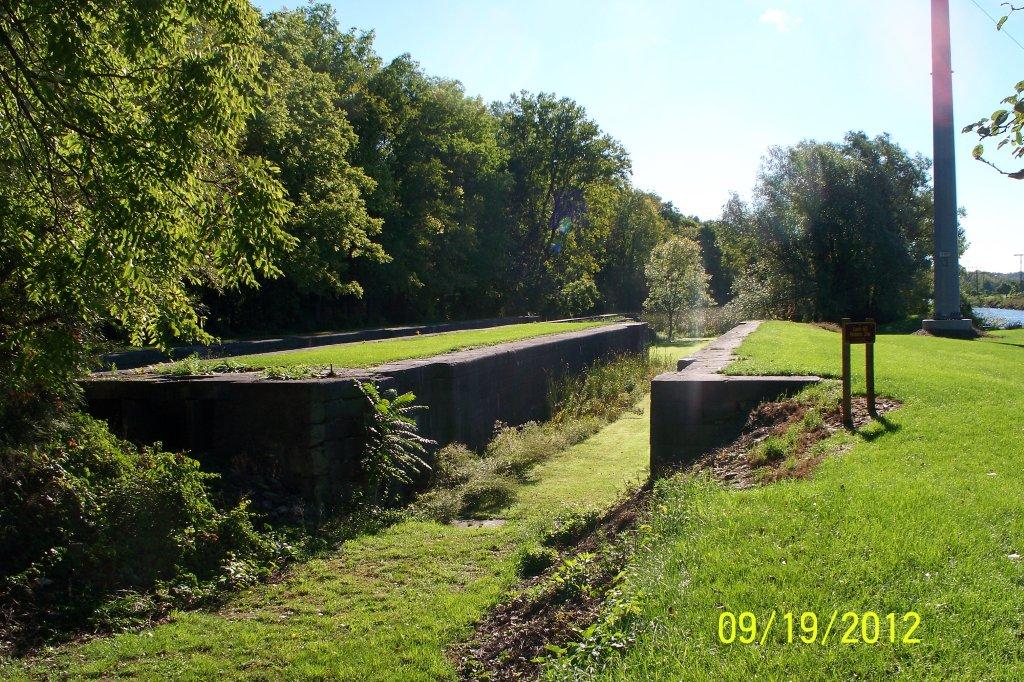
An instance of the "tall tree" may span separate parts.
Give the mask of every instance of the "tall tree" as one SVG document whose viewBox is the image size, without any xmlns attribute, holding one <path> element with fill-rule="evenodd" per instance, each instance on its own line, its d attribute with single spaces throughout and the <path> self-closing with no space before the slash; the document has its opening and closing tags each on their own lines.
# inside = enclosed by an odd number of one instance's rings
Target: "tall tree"
<svg viewBox="0 0 1024 682">
<path fill-rule="evenodd" d="M 647 283 L 644 270 L 654 249 L 668 238 L 670 226 L 661 211 L 661 199 L 655 195 L 627 187 L 616 190 L 611 226 L 604 249 L 604 263 L 597 278 L 601 295 L 608 309 L 623 312 L 640 310 L 647 296 Z"/>
<path fill-rule="evenodd" d="M 705 269 L 709 276 L 710 293 L 717 304 L 724 305 L 730 300 L 735 273 L 722 249 L 718 233 L 718 225 L 714 222 L 701 223 L 697 236 L 697 240 L 701 247 L 702 256 Z"/>
<path fill-rule="evenodd" d="M 279 272 L 274 263 L 293 241 L 281 227 L 288 205 L 267 161 L 240 154 L 239 139 L 259 91 L 259 17 L 246 0 L 199 3 L 175 0 L 128 3 L 113 1 L 38 0 L 4 3 L 0 16 L 0 197 L 4 217 L 0 224 L 0 381 L 5 389 L 4 410 L 12 396 L 28 396 L 41 386 L 59 389 L 84 361 L 85 341 L 102 321 L 120 326 L 133 343 L 167 343 L 179 337 L 206 338 L 191 292 L 198 284 L 233 288 Z"/>
<path fill-rule="evenodd" d="M 708 277 L 703 267 L 699 245 L 694 240 L 684 237 L 673 237 L 653 250 L 645 270 L 648 282 L 649 293 L 645 305 L 647 311 L 664 317 L 664 325 L 669 340 L 673 339 L 678 325 L 687 314 L 707 305 L 711 299 L 708 293 Z"/>
<path fill-rule="evenodd" d="M 501 287 L 495 283 L 495 259 L 502 252 L 502 234 L 498 231 L 504 155 L 497 143 L 497 122 L 480 99 L 467 96 L 459 82 L 427 77 L 408 55 L 400 56 L 370 76 L 365 91 L 352 101 L 350 114 L 360 138 L 358 161 L 378 184 L 367 200 L 372 213 L 385 221 L 381 241 L 394 261 L 369 273 L 371 302 L 390 319 L 434 318 L 472 314 L 494 309 Z"/>
<path fill-rule="evenodd" d="M 721 225 L 724 249 L 737 260 L 744 275 L 737 283 L 742 292 L 761 301 L 759 313 L 810 320 L 833 320 L 846 316 L 892 320 L 921 309 L 927 297 L 927 279 L 931 250 L 931 193 L 928 180 L 929 163 L 924 157 L 911 157 L 885 134 L 872 139 L 861 133 L 849 133 L 842 144 L 806 142 L 771 151 L 760 174 L 751 206 L 733 197 L 725 208 Z"/>
<path fill-rule="evenodd" d="M 500 120 L 500 143 L 507 153 L 511 185 L 508 200 L 508 216 L 513 243 L 509 278 L 517 287 L 515 295 L 523 308 L 557 308 L 559 292 L 593 289 L 593 276 L 599 266 L 595 252 L 602 240 L 594 231 L 601 223 L 592 220 L 588 210 L 588 192 L 601 184 L 625 179 L 630 169 L 628 155 L 619 143 L 604 133 L 577 102 L 543 93 L 534 96 L 523 92 L 496 106 L 495 111 Z"/>
<path fill-rule="evenodd" d="M 293 203 L 286 226 L 298 243 L 280 264 L 284 277 L 262 287 L 262 291 L 246 291 L 210 300 L 218 311 L 243 327 L 251 326 L 253 319 L 283 326 L 303 324 L 304 316 L 316 317 L 323 304 L 344 296 L 361 297 L 365 291 L 352 266 L 358 259 L 378 264 L 388 259 L 378 240 L 382 220 L 369 216 L 363 197 L 373 189 L 375 182 L 351 162 L 358 140 L 343 108 L 375 62 L 369 45 L 373 37 L 340 30 L 330 7 L 315 4 L 303 9 L 271 13 L 263 21 L 265 35 L 261 69 L 268 87 L 249 123 L 245 143 L 246 152 L 268 159 L 280 169 L 279 177 Z"/>
</svg>

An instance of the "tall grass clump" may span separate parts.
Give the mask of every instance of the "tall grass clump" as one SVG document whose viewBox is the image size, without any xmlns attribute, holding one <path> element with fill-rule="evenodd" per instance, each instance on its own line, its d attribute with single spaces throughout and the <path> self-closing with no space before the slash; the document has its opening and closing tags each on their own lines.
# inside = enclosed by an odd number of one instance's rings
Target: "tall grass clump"
<svg viewBox="0 0 1024 682">
<path fill-rule="evenodd" d="M 517 485 L 529 481 L 532 468 L 561 451 L 581 442 L 624 413 L 633 409 L 648 391 L 650 378 L 668 368 L 665 360 L 653 360 L 646 354 L 624 354 L 595 364 L 585 373 L 554 382 L 549 393 L 550 421 L 530 422 L 518 427 L 497 425 L 494 437 L 479 455 L 460 443 L 448 445 L 437 453 L 430 488 L 418 498 L 415 506 L 419 515 L 444 522 L 457 518 L 472 518 L 497 512 L 515 501 Z"/>
</svg>

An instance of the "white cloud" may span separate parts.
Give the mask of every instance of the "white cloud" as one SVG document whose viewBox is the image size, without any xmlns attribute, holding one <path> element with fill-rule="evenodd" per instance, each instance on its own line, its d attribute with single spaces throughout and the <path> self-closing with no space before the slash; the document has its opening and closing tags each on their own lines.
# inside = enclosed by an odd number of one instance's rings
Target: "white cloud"
<svg viewBox="0 0 1024 682">
<path fill-rule="evenodd" d="M 767 9 L 760 17 L 759 22 L 772 25 L 780 32 L 785 33 L 790 31 L 798 26 L 802 23 L 802 18 L 788 13 L 783 10 L 775 8 Z"/>
</svg>

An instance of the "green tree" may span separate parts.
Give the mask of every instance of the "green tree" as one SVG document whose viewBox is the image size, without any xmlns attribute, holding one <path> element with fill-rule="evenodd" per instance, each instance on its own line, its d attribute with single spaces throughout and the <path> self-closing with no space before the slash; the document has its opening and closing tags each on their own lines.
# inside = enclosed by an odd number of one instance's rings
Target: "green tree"
<svg viewBox="0 0 1024 682">
<path fill-rule="evenodd" d="M 368 303 L 388 319 L 434 318 L 489 313 L 496 308 L 503 289 L 498 282 L 504 253 L 504 237 L 500 229 L 504 155 L 497 142 L 497 122 L 481 99 L 467 96 L 459 82 L 427 77 L 409 55 L 400 56 L 371 75 L 364 90 L 350 104 L 350 117 L 360 137 L 357 161 L 378 184 L 367 200 L 371 212 L 385 221 L 381 241 L 393 261 L 383 267 L 367 267 L 366 279 L 371 283 Z"/>
<path fill-rule="evenodd" d="M 280 169 L 279 177 L 292 202 L 286 229 L 297 239 L 296 247 L 279 263 L 284 276 L 261 284 L 261 288 L 226 292 L 208 292 L 205 298 L 222 333 L 257 328 L 298 328 L 330 323 L 336 300 L 363 296 L 364 285 L 353 264 L 360 261 L 378 264 L 388 259 L 378 240 L 382 221 L 369 215 L 364 198 L 374 188 L 374 181 L 351 162 L 358 140 L 344 108 L 375 63 L 371 36 L 341 31 L 329 6 L 313 5 L 297 10 L 270 13 L 263 21 L 264 35 L 261 68 L 267 87 L 247 127 L 245 151 L 269 160 Z"/>
<path fill-rule="evenodd" d="M 721 246 L 718 234 L 718 226 L 716 222 L 706 222 L 701 225 L 698 231 L 697 240 L 700 245 L 705 269 L 710 277 L 710 292 L 716 303 L 723 306 L 730 300 L 735 274 Z"/>
<path fill-rule="evenodd" d="M 674 338 L 677 323 L 688 313 L 708 305 L 710 298 L 708 291 L 708 277 L 704 269 L 699 245 L 693 240 L 685 237 L 673 237 L 653 250 L 645 270 L 647 278 L 649 291 L 645 306 L 648 312 L 664 316 L 668 340 Z"/>
<path fill-rule="evenodd" d="M 537 310 L 559 307 L 559 293 L 572 283 L 571 292 L 589 288 L 600 263 L 600 252 L 608 222 L 593 219 L 588 206 L 602 185 L 624 181 L 630 169 L 628 156 L 620 144 L 602 131 L 581 106 L 571 100 L 543 93 L 534 96 L 524 92 L 493 108 L 500 121 L 500 142 L 508 157 L 510 184 L 507 202 L 507 216 L 511 238 L 508 281 L 516 286 L 513 296 L 519 307 Z"/>
<path fill-rule="evenodd" d="M 622 312 L 641 310 L 647 295 L 645 269 L 652 251 L 669 236 L 669 223 L 661 214 L 661 199 L 653 194 L 627 187 L 615 190 L 615 199 L 611 225 L 604 249 L 604 263 L 598 275 L 598 282 L 602 297 L 609 309 Z"/>
<path fill-rule="evenodd" d="M 928 159 L 910 156 L 885 134 L 872 139 L 860 132 L 847 134 L 842 144 L 803 142 L 792 147 L 771 149 L 754 190 L 754 202 L 749 206 L 734 196 L 726 205 L 720 226 L 723 248 L 741 273 L 736 283 L 737 293 L 755 306 L 747 314 L 811 320 L 836 320 L 842 317 L 870 317 L 887 322 L 923 310 L 927 297 L 932 240 L 932 200 L 928 174 Z"/>
<path fill-rule="evenodd" d="M 280 178 L 294 204 L 286 224 L 299 243 L 281 265 L 288 280 L 304 293 L 361 296 L 364 288 L 351 275 L 351 262 L 358 257 L 379 263 L 388 260 L 380 244 L 373 240 L 381 231 L 381 220 L 367 214 L 363 195 L 373 190 L 374 182 L 348 160 L 359 140 L 344 111 L 347 85 L 358 78 L 365 66 L 359 54 L 363 37 L 340 31 L 328 7 L 316 5 L 295 11 L 271 13 L 263 22 L 267 36 L 262 69 L 269 87 L 249 125 L 246 148 L 250 153 L 266 158 L 280 168 Z"/>
<path fill-rule="evenodd" d="M 289 206 L 267 160 L 241 154 L 239 140 L 259 92 L 259 16 L 245 0 L 198 3 L 175 0 L 128 3 L 110 1 L 37 0 L 6 3 L 0 17 L 0 194 L 0 379 L 4 386 L 3 413 L 33 397 L 40 388 L 63 389 L 85 361 L 86 344 L 101 323 L 117 325 L 132 343 L 167 343 L 178 338 L 206 339 L 192 293 L 200 284 L 224 288 L 254 284 L 259 276 L 275 276 L 277 259 L 294 241 L 281 227 Z"/>
</svg>

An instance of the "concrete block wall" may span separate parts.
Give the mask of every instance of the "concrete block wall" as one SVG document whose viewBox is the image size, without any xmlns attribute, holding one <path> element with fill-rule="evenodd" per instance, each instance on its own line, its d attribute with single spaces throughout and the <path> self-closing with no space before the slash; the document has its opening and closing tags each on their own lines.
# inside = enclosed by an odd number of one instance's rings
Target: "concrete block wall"
<svg viewBox="0 0 1024 682">
<path fill-rule="evenodd" d="M 140 444 L 161 441 L 167 449 L 189 451 L 209 469 L 277 480 L 286 489 L 322 502 L 356 477 L 362 446 L 360 438 L 364 402 L 355 382 L 374 381 L 383 389 L 413 392 L 427 409 L 418 416 L 421 433 L 442 445 L 459 441 L 479 449 L 490 439 L 496 421 L 514 425 L 548 417 L 548 395 L 552 380 L 581 371 L 599 359 L 628 352 L 646 352 L 650 335 L 646 323 L 627 322 L 421 359 L 401 361 L 359 371 L 347 371 L 333 378 L 286 381 L 261 380 L 258 374 L 234 374 L 184 378 L 93 378 L 82 382 L 90 413 L 108 421 L 116 432 Z"/>
<path fill-rule="evenodd" d="M 678 361 L 678 371 L 665 373 L 653 379 L 651 390 L 650 469 L 652 476 L 658 476 L 677 468 L 691 464 L 703 454 L 730 441 L 738 435 L 751 410 L 761 402 L 796 392 L 805 386 L 821 380 L 816 376 L 729 376 L 720 374 L 735 358 L 733 353 L 760 324 L 757 320 L 744 322 L 714 340 L 691 358 Z"/>
<path fill-rule="evenodd" d="M 801 376 L 728 376 L 716 374 L 691 374 L 683 371 L 661 374 L 653 380 L 651 389 L 650 466 L 652 476 L 657 476 L 673 469 L 691 464 L 704 453 L 729 441 L 738 435 L 751 410 L 762 402 L 797 392 L 807 385 L 820 381 L 819 377 Z"/>
</svg>

